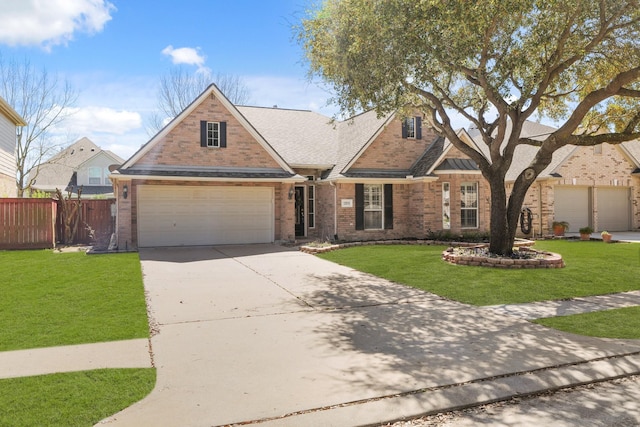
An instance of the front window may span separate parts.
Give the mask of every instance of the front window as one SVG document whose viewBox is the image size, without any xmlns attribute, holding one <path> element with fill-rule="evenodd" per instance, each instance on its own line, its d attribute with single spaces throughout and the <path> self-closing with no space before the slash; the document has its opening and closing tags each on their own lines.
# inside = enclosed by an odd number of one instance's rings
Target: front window
<svg viewBox="0 0 640 427">
<path fill-rule="evenodd" d="M 405 120 L 406 136 L 408 138 L 414 138 L 416 137 L 415 128 L 416 130 L 415 122 L 415 118 L 411 117 L 413 118 L 406 118 Z"/>
<path fill-rule="evenodd" d="M 446 182 L 442 186 L 442 199 L 443 219 L 442 217 L 443 225 L 443 229 L 447 230 L 451 228 L 451 224 L 450 197 L 450 183 Z"/>
<path fill-rule="evenodd" d="M 478 183 L 461 183 L 461 228 L 478 228 Z"/>
<path fill-rule="evenodd" d="M 102 183 L 102 168 L 98 167 L 89 167 L 88 170 L 88 181 L 89 185 L 101 185 Z"/>
<path fill-rule="evenodd" d="M 207 122 L 207 138 L 206 143 L 208 147 L 220 147 L 220 122 Z"/>
<path fill-rule="evenodd" d="M 308 187 L 308 224 L 309 228 L 315 228 L 315 186 L 312 185 Z"/>
<path fill-rule="evenodd" d="M 383 187 L 380 183 L 375 185 L 369 184 L 364 184 L 364 229 L 383 229 Z"/>
</svg>

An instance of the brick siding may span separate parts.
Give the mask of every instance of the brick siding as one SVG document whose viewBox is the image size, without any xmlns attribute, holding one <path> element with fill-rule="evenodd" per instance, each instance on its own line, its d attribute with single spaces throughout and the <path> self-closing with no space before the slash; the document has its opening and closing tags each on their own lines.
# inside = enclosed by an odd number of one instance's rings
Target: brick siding
<svg viewBox="0 0 640 427">
<path fill-rule="evenodd" d="M 631 229 L 638 229 L 640 225 L 640 213 L 638 207 L 640 196 L 640 177 L 630 175 L 635 167 L 617 145 L 602 144 L 600 154 L 595 153 L 595 147 L 577 147 L 569 159 L 559 167 L 557 171 L 562 178 L 547 180 L 541 180 L 533 184 L 527 193 L 525 200 L 524 207 L 529 207 L 534 215 L 533 225 L 536 235 L 552 233 L 552 222 L 557 219 L 554 215 L 554 186 L 562 185 L 587 187 L 595 194 L 599 188 L 612 187 L 625 187 L 630 189 L 632 195 L 631 210 Z M 598 211 L 597 200 L 594 196 L 592 218 L 597 225 Z M 508 184 L 507 189 L 511 190 L 512 186 Z"/>
<path fill-rule="evenodd" d="M 402 121 L 398 119 L 391 122 L 381 133 L 378 137 L 357 160 L 352 167 L 355 169 L 375 169 L 408 170 L 422 155 L 428 146 L 433 142 L 436 137 L 435 133 L 423 125 L 422 139 L 418 140 L 409 138 L 402 138 Z"/>
<path fill-rule="evenodd" d="M 210 96 L 203 102 L 186 118 L 175 126 L 162 140 L 157 142 L 136 164 L 141 165 L 153 165 L 208 166 L 270 168 L 281 168 L 271 156 L 251 135 L 219 101 Z M 227 121 L 227 148 L 204 147 L 200 147 L 200 120 L 211 121 Z"/>
</svg>

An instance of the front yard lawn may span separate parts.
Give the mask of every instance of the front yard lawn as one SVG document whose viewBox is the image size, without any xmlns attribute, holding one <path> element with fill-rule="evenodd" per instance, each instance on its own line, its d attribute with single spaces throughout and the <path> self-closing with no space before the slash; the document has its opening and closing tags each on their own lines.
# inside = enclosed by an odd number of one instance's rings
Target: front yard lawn
<svg viewBox="0 0 640 427">
<path fill-rule="evenodd" d="M 640 307 L 635 306 L 617 309 L 566 316 L 555 317 L 535 320 L 534 322 L 545 326 L 564 331 L 587 336 L 627 339 L 640 339 Z"/>
<path fill-rule="evenodd" d="M 325 259 L 458 301 L 479 306 L 565 299 L 575 297 L 606 294 L 640 289 L 640 244 L 608 244 L 598 241 L 549 240 L 536 242 L 534 248 L 560 253 L 564 258 L 566 267 L 562 269 L 517 269 L 511 270 L 451 265 L 441 260 L 441 254 L 445 246 L 394 245 L 360 246 L 317 255 Z"/>
<path fill-rule="evenodd" d="M 98 255 L 89 256 L 82 252 L 56 253 L 49 250 L 37 251 L 8 251 L 0 252 L 0 320 L 0 351 L 130 339 L 149 337 L 149 331 L 139 258 L 137 253 Z"/>
<path fill-rule="evenodd" d="M 108 369 L 0 380 L 0 425 L 16 427 L 47 426 L 91 426 L 103 419 L 118 412 L 144 397 L 152 390 L 155 383 L 155 369 Z"/>
<path fill-rule="evenodd" d="M 87 256 L 84 252 L 58 253 L 47 251 L 3 251 L 0 255 L 0 351 L 122 340 L 149 337 L 149 332 L 139 256 L 135 253 Z M 66 373 L 0 380 L 0 426 L 29 426 L 40 425 L 89 426 L 127 407 L 150 393 L 155 384 L 155 368 L 140 369 L 108 369 Z"/>
</svg>

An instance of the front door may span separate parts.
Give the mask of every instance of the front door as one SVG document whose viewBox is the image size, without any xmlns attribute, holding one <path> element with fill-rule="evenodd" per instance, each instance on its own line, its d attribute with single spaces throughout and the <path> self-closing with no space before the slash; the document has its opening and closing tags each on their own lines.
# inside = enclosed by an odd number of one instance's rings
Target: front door
<svg viewBox="0 0 640 427">
<path fill-rule="evenodd" d="M 304 186 L 295 186 L 295 233 L 296 237 L 304 237 L 306 233 L 305 232 L 305 215 L 304 190 Z"/>
</svg>

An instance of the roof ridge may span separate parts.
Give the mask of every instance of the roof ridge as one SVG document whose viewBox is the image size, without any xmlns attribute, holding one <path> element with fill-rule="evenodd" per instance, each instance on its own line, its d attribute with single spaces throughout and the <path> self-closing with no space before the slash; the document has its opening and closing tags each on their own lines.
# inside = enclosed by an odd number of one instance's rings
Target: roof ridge
<svg viewBox="0 0 640 427">
<path fill-rule="evenodd" d="M 238 108 L 250 108 L 265 109 L 277 111 L 288 111 L 307 112 L 319 114 L 325 116 L 322 114 L 309 109 L 289 108 L 284 108 L 276 106 L 270 107 L 263 106 L 245 105 L 234 105 Z"/>
</svg>

